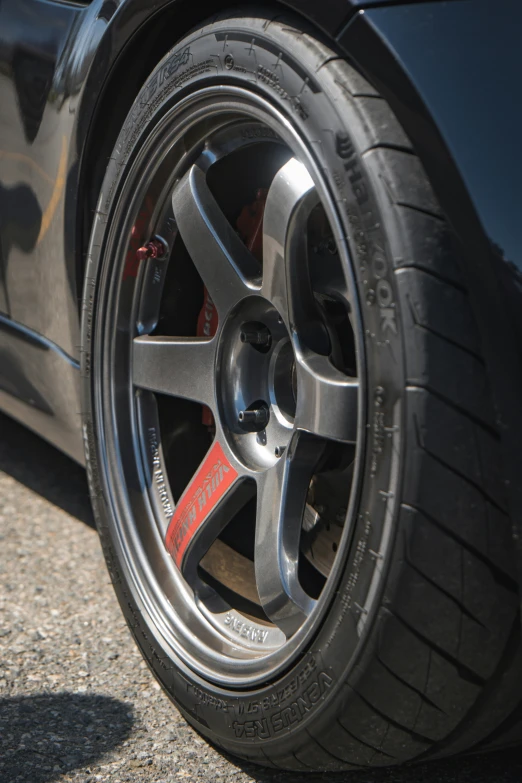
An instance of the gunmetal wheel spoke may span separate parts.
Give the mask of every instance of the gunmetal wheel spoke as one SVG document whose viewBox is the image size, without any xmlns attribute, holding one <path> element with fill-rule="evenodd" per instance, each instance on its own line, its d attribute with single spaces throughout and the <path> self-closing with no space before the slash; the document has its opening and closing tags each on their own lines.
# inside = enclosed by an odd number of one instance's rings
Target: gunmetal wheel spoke
<svg viewBox="0 0 522 783">
<path fill-rule="evenodd" d="M 318 203 L 318 197 L 312 178 L 303 164 L 292 157 L 277 173 L 268 192 L 263 223 L 263 271 L 262 294 L 275 305 L 290 331 L 299 331 L 313 350 L 328 353 L 329 341 L 312 291 L 308 269 L 308 236 L 307 225 L 311 211 Z"/>
<path fill-rule="evenodd" d="M 260 275 L 259 265 L 238 236 L 217 203 L 208 186 L 204 172 L 194 164 L 174 190 L 172 197 L 173 210 L 181 236 L 190 255 L 221 316 L 225 315 L 237 302 L 256 290 Z"/>
<path fill-rule="evenodd" d="M 324 438 L 355 444 L 357 437 L 359 380 L 348 377 L 334 367 L 328 357 L 308 351 L 296 355 L 296 370 L 298 394 L 295 422 L 297 429 L 304 430 Z"/>
<path fill-rule="evenodd" d="M 272 302 L 288 325 L 290 317 L 287 299 L 287 273 L 286 264 L 288 245 L 295 240 L 295 232 L 303 233 L 305 229 L 305 222 L 310 210 L 310 203 L 316 201 L 313 181 L 304 165 L 292 157 L 278 172 L 274 178 L 267 195 L 263 223 L 263 269 L 262 292 L 265 297 Z"/>
<path fill-rule="evenodd" d="M 215 404 L 214 380 L 216 345 L 215 340 L 184 337 L 141 336 L 134 339 L 132 360 L 133 370 L 133 382 L 135 386 L 154 392 L 175 396 L 199 402 L 214 410 Z"/>
<path fill-rule="evenodd" d="M 197 568 L 201 559 L 229 521 L 254 493 L 255 487 L 252 481 L 247 481 L 248 475 L 230 451 L 223 439 L 216 438 L 182 495 L 177 504 L 164 541 L 168 550 L 187 581 L 195 585 L 198 581 Z"/>
<path fill-rule="evenodd" d="M 310 479 L 321 450 L 306 434 L 294 438 L 287 452 L 276 465 L 257 478 L 257 509 L 255 551 L 255 570 L 257 589 L 262 606 L 267 615 L 288 637 L 298 629 L 313 609 L 315 601 L 306 594 L 300 584 L 298 576 L 299 549 L 302 521 Z"/>
</svg>

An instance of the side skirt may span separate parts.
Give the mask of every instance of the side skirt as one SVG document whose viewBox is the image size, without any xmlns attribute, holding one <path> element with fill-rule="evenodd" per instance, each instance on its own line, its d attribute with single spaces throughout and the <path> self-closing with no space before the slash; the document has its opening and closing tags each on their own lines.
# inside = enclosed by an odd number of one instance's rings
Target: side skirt
<svg viewBox="0 0 522 783">
<path fill-rule="evenodd" d="M 18 420 L 83 465 L 84 459 L 81 431 L 80 396 L 80 365 L 55 344 L 28 328 L 0 313 L 0 410 Z"/>
</svg>

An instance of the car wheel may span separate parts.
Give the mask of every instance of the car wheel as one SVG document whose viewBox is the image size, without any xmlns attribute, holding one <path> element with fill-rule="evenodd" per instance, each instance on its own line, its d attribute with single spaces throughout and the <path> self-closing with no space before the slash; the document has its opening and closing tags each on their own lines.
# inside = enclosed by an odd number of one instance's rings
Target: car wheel
<svg viewBox="0 0 522 783">
<path fill-rule="evenodd" d="M 451 234 L 419 160 L 385 101 L 327 42 L 297 19 L 258 14 L 217 16 L 188 35 L 159 63 L 137 97 L 110 159 L 95 218 L 86 273 L 83 326 L 84 434 L 92 501 L 110 573 L 131 632 L 159 682 L 188 720 L 211 741 L 246 760 L 293 770 L 379 766 L 466 748 L 484 740 L 513 706 L 513 656 L 518 647 L 518 599 L 498 433 L 480 343 Z"/>
</svg>

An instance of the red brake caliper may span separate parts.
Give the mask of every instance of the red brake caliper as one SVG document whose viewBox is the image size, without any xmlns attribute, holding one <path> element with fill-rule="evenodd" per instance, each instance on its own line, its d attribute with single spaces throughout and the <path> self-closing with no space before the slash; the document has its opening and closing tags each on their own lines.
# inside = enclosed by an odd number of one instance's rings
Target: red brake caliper
<svg viewBox="0 0 522 783">
<path fill-rule="evenodd" d="M 197 326 L 197 336 L 202 336 L 211 337 L 216 333 L 218 325 L 218 317 L 216 309 L 206 287 L 204 289 L 204 300 L 202 308 L 198 317 Z M 208 407 L 203 406 L 202 413 L 202 423 L 211 429 L 214 425 L 214 420 L 213 415 Z"/>
<path fill-rule="evenodd" d="M 167 531 L 165 542 L 167 549 L 175 561 L 176 565 L 181 568 L 184 556 L 197 530 L 237 477 L 237 473 L 228 461 L 219 442 L 215 442 L 210 449 L 204 461 L 179 500 Z M 243 208 L 236 222 L 238 232 L 252 254 L 261 261 L 262 253 L 262 227 L 267 191 L 260 188 L 256 195 L 256 200 Z M 197 336 L 211 337 L 216 333 L 218 325 L 218 316 L 214 303 L 205 287 L 203 305 L 198 318 L 197 327 Z M 202 423 L 210 429 L 214 426 L 213 413 L 205 406 L 202 412 Z"/>
<path fill-rule="evenodd" d="M 258 189 L 255 201 L 251 204 L 244 207 L 237 220 L 236 226 L 241 237 L 248 248 L 260 263 L 262 259 L 262 226 L 264 213 L 268 191 L 265 189 Z"/>
</svg>

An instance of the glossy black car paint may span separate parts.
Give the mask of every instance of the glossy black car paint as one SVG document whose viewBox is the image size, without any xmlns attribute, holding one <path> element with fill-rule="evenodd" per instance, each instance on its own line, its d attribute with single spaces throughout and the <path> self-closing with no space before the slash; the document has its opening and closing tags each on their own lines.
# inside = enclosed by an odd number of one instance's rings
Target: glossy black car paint
<svg viewBox="0 0 522 783">
<path fill-rule="evenodd" d="M 83 458 L 79 394 L 79 331 L 82 279 L 89 230 L 106 161 L 135 92 L 158 60 L 186 30 L 219 9 L 216 2 L 191 3 L 186 0 L 96 0 L 84 4 L 41 0 L 0 0 L 0 408 L 21 420 L 81 462 Z M 514 519 L 522 519 L 522 488 L 519 476 L 522 458 L 522 225 L 520 214 L 520 107 L 522 4 L 517 0 L 461 0 L 408 3 L 387 0 L 288 0 L 271 6 L 276 10 L 286 5 L 313 22 L 351 58 L 387 98 L 417 148 L 460 243 L 474 289 L 474 304 L 478 310 L 510 475 Z"/>
</svg>

